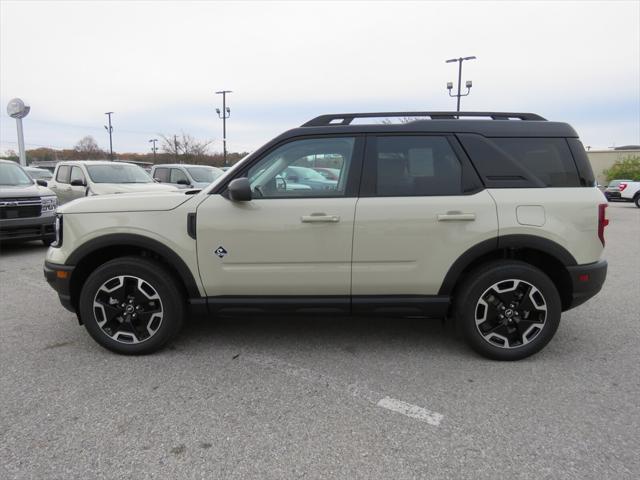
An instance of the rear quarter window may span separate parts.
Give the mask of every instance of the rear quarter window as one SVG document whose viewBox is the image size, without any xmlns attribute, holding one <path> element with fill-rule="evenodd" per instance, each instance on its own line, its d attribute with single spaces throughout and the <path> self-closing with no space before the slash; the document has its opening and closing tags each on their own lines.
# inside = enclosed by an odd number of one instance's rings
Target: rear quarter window
<svg viewBox="0 0 640 480">
<path fill-rule="evenodd" d="M 565 138 L 547 138 L 513 137 L 488 138 L 475 134 L 459 134 L 458 137 L 474 165 L 488 188 L 572 187 L 586 186 L 589 180 L 580 177 L 571 151 Z"/>
</svg>

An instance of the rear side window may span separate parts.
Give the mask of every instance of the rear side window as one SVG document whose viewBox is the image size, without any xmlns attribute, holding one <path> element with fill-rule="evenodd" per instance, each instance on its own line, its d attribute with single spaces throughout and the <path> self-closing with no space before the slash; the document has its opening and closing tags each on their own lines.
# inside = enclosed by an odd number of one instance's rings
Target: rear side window
<svg viewBox="0 0 640 480">
<path fill-rule="evenodd" d="M 156 168 L 154 172 L 153 177 L 154 179 L 160 181 L 158 182 L 168 183 L 169 181 L 169 169 L 167 168 Z"/>
<path fill-rule="evenodd" d="M 459 160 L 445 137 L 437 136 L 379 136 L 370 138 L 372 144 L 369 153 L 369 162 L 376 170 L 375 192 L 376 196 L 416 196 L 457 195 L 462 193 L 462 170 Z"/>
<path fill-rule="evenodd" d="M 580 185 L 576 166 L 566 141 L 564 138 L 493 138 L 490 140 L 507 153 L 538 179 L 547 187 L 576 187 Z"/>
<path fill-rule="evenodd" d="M 63 165 L 58 168 L 58 171 L 56 175 L 56 181 L 62 183 L 66 183 L 64 184 L 70 183 L 70 180 L 71 166 L 65 165 Z"/>
</svg>

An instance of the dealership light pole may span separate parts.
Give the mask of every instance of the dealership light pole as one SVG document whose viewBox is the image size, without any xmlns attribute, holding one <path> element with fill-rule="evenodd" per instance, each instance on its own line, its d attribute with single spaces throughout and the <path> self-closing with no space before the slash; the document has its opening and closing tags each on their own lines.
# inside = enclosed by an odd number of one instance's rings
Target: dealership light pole
<svg viewBox="0 0 640 480">
<path fill-rule="evenodd" d="M 230 117 L 230 108 L 226 106 L 226 93 L 233 93 L 229 90 L 223 90 L 215 92 L 217 94 L 222 94 L 223 98 L 223 105 L 222 112 L 216 107 L 216 111 L 218 115 L 223 121 L 223 164 L 225 167 L 228 166 L 227 161 L 226 135 L 226 119 Z"/>
<path fill-rule="evenodd" d="M 110 149 L 110 160 L 113 161 L 113 155 L 112 138 L 112 134 L 113 128 L 111 122 L 111 115 L 115 112 L 104 112 L 106 113 L 104 114 L 108 116 L 108 126 L 105 125 L 104 128 L 108 131 L 109 135 Z"/>
<path fill-rule="evenodd" d="M 461 92 L 462 65 L 463 61 L 473 60 L 477 58 L 474 56 L 470 56 L 466 57 L 462 57 L 446 60 L 446 63 L 452 63 L 457 62 L 459 63 L 458 70 L 458 79 L 457 94 L 453 95 L 451 93 L 453 86 L 453 82 L 448 82 L 447 85 L 448 92 L 450 97 L 457 97 L 457 112 L 461 111 L 460 110 L 460 101 L 461 97 L 469 95 L 470 91 L 472 87 L 472 81 L 466 81 L 467 92 L 463 94 Z"/>
<path fill-rule="evenodd" d="M 19 158 L 21 166 L 26 166 L 26 156 L 22 122 L 22 118 L 26 117 L 30 111 L 30 106 L 21 99 L 19 98 L 15 98 L 10 100 L 7 106 L 7 112 L 9 116 L 16 119 L 18 143 L 19 149 Z"/>
<path fill-rule="evenodd" d="M 151 148 L 153 153 L 153 157 L 154 165 L 156 162 L 156 154 L 157 150 L 156 143 L 158 140 L 159 139 L 151 139 L 150 138 L 149 143 L 152 143 L 152 147 Z"/>
</svg>

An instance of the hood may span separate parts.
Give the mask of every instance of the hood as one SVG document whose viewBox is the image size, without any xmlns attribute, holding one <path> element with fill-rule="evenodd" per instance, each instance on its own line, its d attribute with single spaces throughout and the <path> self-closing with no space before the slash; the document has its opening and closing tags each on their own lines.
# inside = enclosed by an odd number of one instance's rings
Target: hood
<svg viewBox="0 0 640 480">
<path fill-rule="evenodd" d="M 29 185 L 20 185 L 16 186 L 4 185 L 0 185 L 0 198 L 15 198 L 49 196 L 55 196 L 55 193 L 47 188 L 34 184 Z"/>
<path fill-rule="evenodd" d="M 112 194 L 90 196 L 77 199 L 58 207 L 57 212 L 64 214 L 87 213 L 124 212 L 141 211 L 162 211 L 171 210 L 192 199 L 198 195 L 191 194 L 185 194 L 185 191 L 179 191 L 175 189 L 170 189 L 173 191 Z"/>
<path fill-rule="evenodd" d="M 109 183 L 92 183 L 90 187 L 91 192 L 96 195 L 139 192 L 161 192 L 176 191 L 177 189 L 170 185 L 165 185 L 157 183 L 135 183 L 125 184 L 119 183 L 115 184 Z"/>
</svg>

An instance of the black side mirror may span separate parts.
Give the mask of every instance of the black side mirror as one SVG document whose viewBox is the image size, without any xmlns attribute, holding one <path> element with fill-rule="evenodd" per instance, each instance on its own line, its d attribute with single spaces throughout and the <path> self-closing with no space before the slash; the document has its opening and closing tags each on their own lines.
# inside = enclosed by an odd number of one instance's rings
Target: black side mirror
<svg viewBox="0 0 640 480">
<path fill-rule="evenodd" d="M 184 185 L 189 186 L 190 184 L 188 180 L 184 179 L 179 179 L 177 182 L 178 185 Z"/>
<path fill-rule="evenodd" d="M 248 178 L 244 177 L 232 180 L 227 187 L 230 200 L 239 202 L 250 201 L 252 198 L 252 193 L 250 184 Z"/>
<path fill-rule="evenodd" d="M 81 179 L 75 179 L 71 181 L 70 185 L 73 186 L 80 186 L 85 187 L 86 185 L 85 181 Z"/>
<path fill-rule="evenodd" d="M 42 179 L 37 179 L 36 182 L 39 186 L 46 187 L 48 186 L 48 182 Z"/>
</svg>

